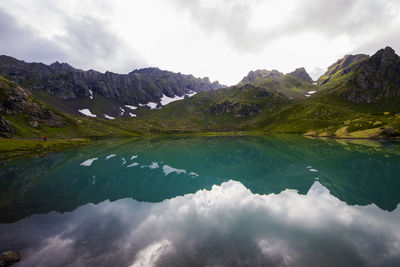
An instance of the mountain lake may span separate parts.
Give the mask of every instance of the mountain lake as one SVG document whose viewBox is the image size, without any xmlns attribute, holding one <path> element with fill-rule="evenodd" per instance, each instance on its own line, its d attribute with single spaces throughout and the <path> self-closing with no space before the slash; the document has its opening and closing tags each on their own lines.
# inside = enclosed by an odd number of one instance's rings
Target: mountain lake
<svg viewBox="0 0 400 267">
<path fill-rule="evenodd" d="M 93 144 L 58 152 L 0 161 L 0 251 L 19 251 L 22 260 L 14 266 L 289 266 L 400 266 L 400 143 L 393 141 L 355 140 L 318 140 L 296 135 L 272 135 L 263 137 L 236 136 L 232 137 L 193 137 L 98 141 Z"/>
</svg>

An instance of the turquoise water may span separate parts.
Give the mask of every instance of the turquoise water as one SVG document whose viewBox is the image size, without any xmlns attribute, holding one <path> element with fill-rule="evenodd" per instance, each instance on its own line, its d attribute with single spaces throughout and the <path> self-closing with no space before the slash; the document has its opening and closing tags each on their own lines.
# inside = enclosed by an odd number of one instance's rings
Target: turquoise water
<svg viewBox="0 0 400 267">
<path fill-rule="evenodd" d="M 400 259 L 400 144 L 395 142 L 314 140 L 298 136 L 282 136 L 264 137 L 230 137 L 123 140 L 109 141 L 61 152 L 0 162 L 0 251 L 17 250 L 22 254 L 22 261 L 15 266 L 267 266 L 399 266 Z"/>
</svg>

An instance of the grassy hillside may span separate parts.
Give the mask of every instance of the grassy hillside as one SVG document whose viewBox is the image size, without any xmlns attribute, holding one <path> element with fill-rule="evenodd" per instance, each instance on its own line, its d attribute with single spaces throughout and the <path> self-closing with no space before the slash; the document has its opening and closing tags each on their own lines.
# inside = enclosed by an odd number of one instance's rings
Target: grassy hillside
<svg viewBox="0 0 400 267">
<path fill-rule="evenodd" d="M 277 110 L 290 105 L 293 101 L 279 93 L 249 85 L 244 85 L 207 92 L 200 93 L 190 98 L 172 103 L 159 110 L 153 111 L 146 117 L 146 120 L 159 122 L 161 127 L 181 131 L 217 131 L 221 132 L 232 131 L 245 131 L 261 118 L 273 113 Z"/>
<path fill-rule="evenodd" d="M 297 70 L 294 72 L 285 75 L 275 70 L 270 71 L 266 70 L 258 70 L 253 72 L 251 72 L 245 77 L 242 80 L 238 85 L 242 85 L 249 84 L 258 87 L 264 88 L 268 90 L 272 90 L 282 94 L 290 98 L 301 99 L 306 99 L 307 92 L 317 90 L 317 86 L 312 84 L 311 78 L 307 79 L 300 78 L 295 74 Z M 304 69 L 302 69 L 304 75 L 308 76 Z"/>
<path fill-rule="evenodd" d="M 264 119 L 254 125 L 254 129 L 263 132 L 287 132 L 306 133 L 312 135 L 322 136 L 363 138 L 369 138 L 383 136 L 390 136 L 396 134 L 392 130 L 399 132 L 400 128 L 400 113 L 392 112 L 382 106 L 376 106 L 357 104 L 345 101 L 334 95 L 321 95 L 290 107 Z"/>
</svg>

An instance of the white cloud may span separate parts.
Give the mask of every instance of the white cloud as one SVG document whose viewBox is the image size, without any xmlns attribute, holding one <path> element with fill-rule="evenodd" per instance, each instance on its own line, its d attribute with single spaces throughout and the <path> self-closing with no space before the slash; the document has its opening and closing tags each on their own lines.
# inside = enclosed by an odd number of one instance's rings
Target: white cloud
<svg viewBox="0 0 400 267">
<path fill-rule="evenodd" d="M 66 61 L 76 67 L 86 69 L 93 68 L 101 71 L 128 72 L 135 68 L 153 66 L 173 71 L 209 77 L 227 84 L 235 84 L 252 69 L 277 69 L 283 72 L 289 72 L 303 65 L 312 75 L 314 79 L 328 66 L 344 55 L 350 53 L 372 53 L 386 45 L 391 45 L 395 49 L 400 50 L 400 38 L 397 32 L 400 25 L 400 2 L 393 0 L 318 1 L 238 0 L 180 0 L 116 1 L 112 0 L 96 1 L 92 0 L 82 1 L 16 0 L 0 2 L 0 19 L 1 23 L 0 48 L 1 52 L 27 60 L 43 61 L 47 63 L 54 61 Z"/>
<path fill-rule="evenodd" d="M 157 262 L 161 256 L 167 253 L 170 253 L 173 248 L 171 248 L 171 243 L 167 240 L 163 240 L 159 242 L 156 242 L 143 249 L 143 250 L 139 252 L 135 261 L 131 266 L 132 267 L 148 267 L 157 266 Z"/>
</svg>

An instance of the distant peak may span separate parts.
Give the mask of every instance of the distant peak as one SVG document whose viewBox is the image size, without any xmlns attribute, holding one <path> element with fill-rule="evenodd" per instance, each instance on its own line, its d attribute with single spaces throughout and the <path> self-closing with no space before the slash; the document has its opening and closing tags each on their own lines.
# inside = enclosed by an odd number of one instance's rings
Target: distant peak
<svg viewBox="0 0 400 267">
<path fill-rule="evenodd" d="M 392 57 L 390 56 L 396 55 L 395 50 L 388 46 L 386 47 L 381 49 L 376 52 L 373 56 L 374 57 Z"/>
<path fill-rule="evenodd" d="M 313 81 L 312 79 L 307 72 L 304 67 L 299 67 L 301 68 L 296 68 L 293 72 L 289 73 L 288 74 L 292 76 L 303 80 L 309 83 L 312 83 Z"/>
<path fill-rule="evenodd" d="M 69 69 L 73 68 L 73 67 L 66 63 L 61 63 L 57 61 L 55 62 L 51 64 L 50 63 L 50 67 L 62 68 Z"/>
<path fill-rule="evenodd" d="M 395 50 L 390 47 L 391 46 L 386 46 L 384 50 L 386 54 L 387 53 L 390 53 L 395 54 Z"/>
</svg>

